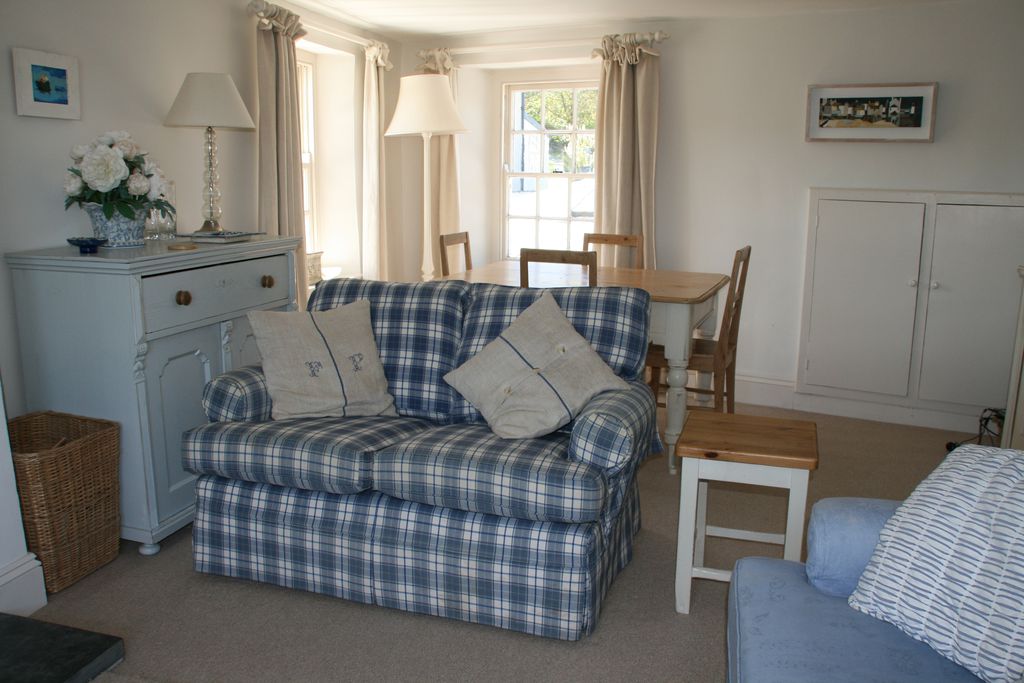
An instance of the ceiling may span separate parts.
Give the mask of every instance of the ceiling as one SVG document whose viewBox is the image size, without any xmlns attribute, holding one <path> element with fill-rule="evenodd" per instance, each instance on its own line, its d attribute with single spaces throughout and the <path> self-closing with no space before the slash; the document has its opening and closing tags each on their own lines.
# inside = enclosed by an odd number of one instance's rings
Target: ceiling
<svg viewBox="0 0 1024 683">
<path fill-rule="evenodd" d="M 613 21 L 638 21 L 709 17 L 752 17 L 817 12 L 843 11 L 944 2 L 951 0 L 559 0 L 555 2 L 548 0 L 290 0 L 294 4 L 353 25 L 386 33 L 447 35 L 486 32 L 526 28 L 598 25 Z"/>
</svg>

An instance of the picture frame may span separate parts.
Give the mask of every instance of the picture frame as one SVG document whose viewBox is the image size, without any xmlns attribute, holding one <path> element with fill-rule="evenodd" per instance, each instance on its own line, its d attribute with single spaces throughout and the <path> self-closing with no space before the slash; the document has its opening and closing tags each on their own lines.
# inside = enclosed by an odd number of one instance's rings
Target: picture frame
<svg viewBox="0 0 1024 683">
<path fill-rule="evenodd" d="M 66 119 L 80 119 L 80 101 L 78 60 L 72 57 L 23 48 L 12 48 L 16 109 L 18 115 Z"/>
<path fill-rule="evenodd" d="M 811 142 L 933 142 L 937 82 L 920 83 L 864 84 L 821 84 L 808 86 L 805 140 Z"/>
</svg>

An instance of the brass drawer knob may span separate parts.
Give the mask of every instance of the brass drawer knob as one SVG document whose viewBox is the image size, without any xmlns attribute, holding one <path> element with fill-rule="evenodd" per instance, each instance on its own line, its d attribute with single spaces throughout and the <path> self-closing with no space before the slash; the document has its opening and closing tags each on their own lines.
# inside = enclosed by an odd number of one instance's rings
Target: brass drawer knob
<svg viewBox="0 0 1024 683">
<path fill-rule="evenodd" d="M 175 295 L 175 301 L 178 305 L 183 306 L 189 306 L 192 300 L 192 296 L 190 292 L 186 290 L 178 290 Z"/>
<path fill-rule="evenodd" d="M 273 276 L 269 275 L 265 275 L 261 277 L 260 283 L 263 288 L 273 288 L 275 283 Z"/>
</svg>

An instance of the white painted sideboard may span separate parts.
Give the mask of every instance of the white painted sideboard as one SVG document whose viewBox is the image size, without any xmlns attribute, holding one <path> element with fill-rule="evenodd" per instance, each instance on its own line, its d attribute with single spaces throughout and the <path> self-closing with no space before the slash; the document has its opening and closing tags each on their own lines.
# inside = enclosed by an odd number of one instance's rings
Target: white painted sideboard
<svg viewBox="0 0 1024 683">
<path fill-rule="evenodd" d="M 167 242 L 154 241 L 139 249 L 103 250 L 94 255 L 79 255 L 77 248 L 65 247 L 6 254 L 12 272 L 27 410 L 53 410 L 113 420 L 121 423 L 121 537 L 142 543 L 141 554 L 158 553 L 160 540 L 193 520 L 195 477 L 181 468 L 181 432 L 207 421 L 200 402 L 204 384 L 223 371 L 260 361 L 245 314 L 251 310 L 289 310 L 295 307 L 294 251 L 299 239 L 258 235 L 252 241 L 221 245 L 202 244 L 194 251 L 167 251 Z"/>
<path fill-rule="evenodd" d="M 1002 408 L 1006 402 L 1021 289 L 1017 268 L 1024 260 L 1024 195 L 905 191 L 815 189 L 811 191 L 803 315 L 797 388 L 799 392 L 892 405 L 920 411 L 978 416 L 983 408 Z"/>
</svg>

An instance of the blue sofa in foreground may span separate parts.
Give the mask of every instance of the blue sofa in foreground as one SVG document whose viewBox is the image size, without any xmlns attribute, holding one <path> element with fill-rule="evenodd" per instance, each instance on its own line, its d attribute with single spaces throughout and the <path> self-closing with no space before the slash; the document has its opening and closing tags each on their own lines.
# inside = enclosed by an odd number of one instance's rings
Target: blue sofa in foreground
<svg viewBox="0 0 1024 683">
<path fill-rule="evenodd" d="M 736 563 L 730 588 L 728 612 L 728 662 L 730 683 L 867 683 L 872 681 L 898 683 L 978 682 L 978 677 L 886 622 L 852 609 L 847 603 L 879 539 L 879 532 L 901 502 L 858 498 L 831 498 L 817 502 L 812 511 L 808 532 L 808 564 L 758 557 L 743 558 Z"/>
</svg>

